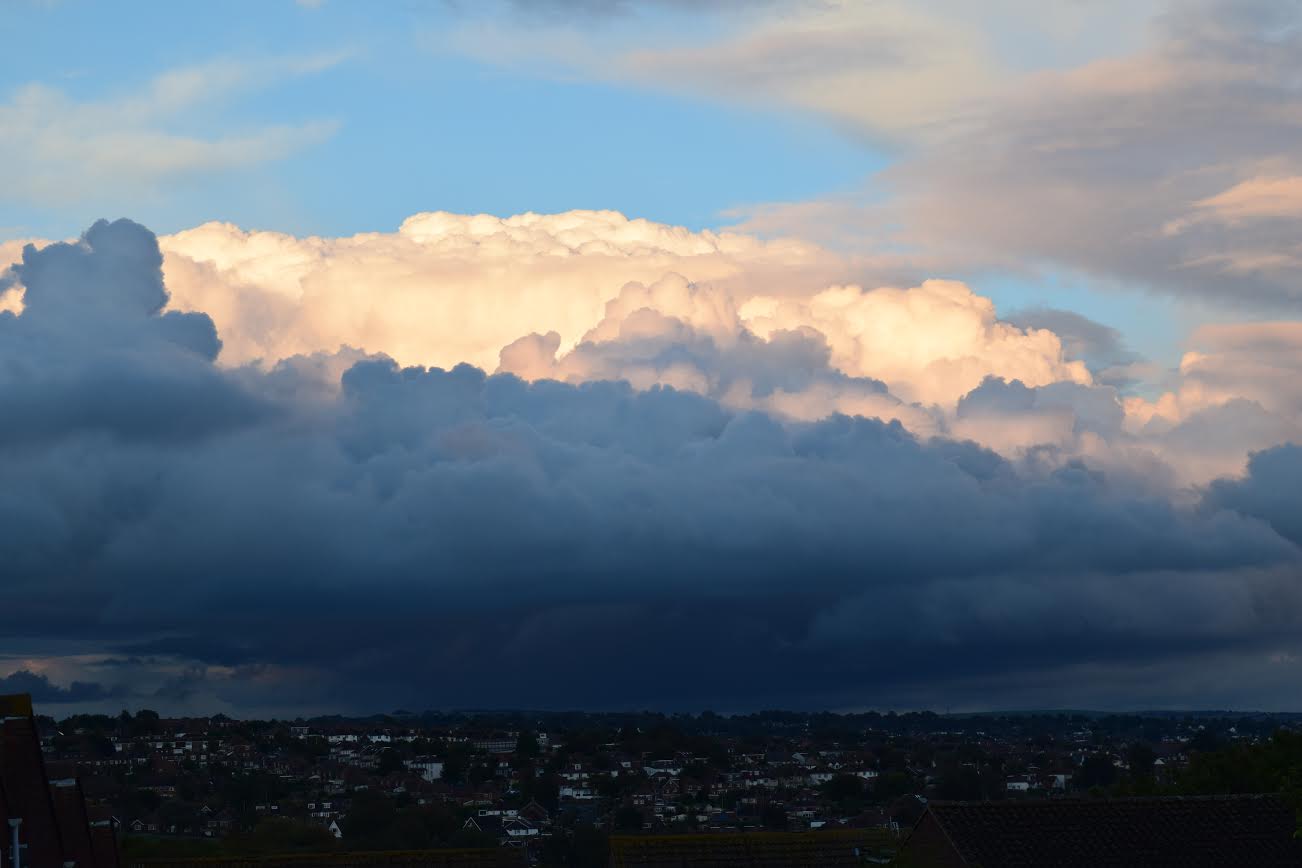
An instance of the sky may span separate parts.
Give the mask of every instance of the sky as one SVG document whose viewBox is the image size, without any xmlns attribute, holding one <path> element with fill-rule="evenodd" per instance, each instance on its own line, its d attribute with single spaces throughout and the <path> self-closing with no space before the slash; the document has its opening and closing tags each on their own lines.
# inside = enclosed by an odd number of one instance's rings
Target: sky
<svg viewBox="0 0 1302 868">
<path fill-rule="evenodd" d="M 485 0 L 264 0 L 223 4 L 0 0 L 7 59 L 0 74 L 0 558 L 0 687 L 30 691 L 45 708 L 280 715 L 462 707 L 713 709 L 1302 708 L 1302 162 L 1302 3 L 1295 0 L 990 0 Z"/>
</svg>

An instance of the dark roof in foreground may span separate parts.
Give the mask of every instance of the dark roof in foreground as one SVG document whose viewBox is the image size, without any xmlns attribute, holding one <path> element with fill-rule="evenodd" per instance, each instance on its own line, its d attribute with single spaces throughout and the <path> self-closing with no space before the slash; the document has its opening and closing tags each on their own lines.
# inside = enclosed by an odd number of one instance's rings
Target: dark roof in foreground
<svg viewBox="0 0 1302 868">
<path fill-rule="evenodd" d="M 900 864 L 912 868 L 1149 868 L 1213 868 L 1302 866 L 1302 842 L 1294 837 L 1298 815 L 1282 797 L 1268 796 L 1234 796 L 985 802 L 933 802 L 901 849 Z"/>
<path fill-rule="evenodd" d="M 128 866 L 148 866 L 152 868 L 311 868 L 315 866 L 331 866 L 335 868 L 369 868 L 383 866 L 387 868 L 513 868 L 524 865 L 524 853 L 517 848 L 462 848 L 413 851 L 381 851 L 338 853 L 311 853 L 246 857 L 215 857 L 172 859 L 127 859 Z"/>
<path fill-rule="evenodd" d="M 640 836 L 615 836 L 610 839 L 611 864 L 617 868 L 748 868 L 781 868 L 862 866 L 866 852 L 876 851 L 883 841 L 883 834 L 865 830 L 843 831 L 798 832 L 770 832 Z"/>
</svg>

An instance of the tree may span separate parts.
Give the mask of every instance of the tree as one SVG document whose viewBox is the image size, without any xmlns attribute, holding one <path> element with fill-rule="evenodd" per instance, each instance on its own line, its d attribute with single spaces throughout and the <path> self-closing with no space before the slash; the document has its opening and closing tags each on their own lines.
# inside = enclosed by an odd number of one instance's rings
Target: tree
<svg viewBox="0 0 1302 868">
<path fill-rule="evenodd" d="M 786 830 L 788 825 L 788 814 L 783 806 L 771 802 L 765 804 L 761 811 L 761 823 L 765 829 L 777 831 Z"/>
<path fill-rule="evenodd" d="M 1131 777 L 1135 779 L 1146 779 L 1151 780 L 1154 774 L 1156 755 L 1152 747 L 1144 743 L 1134 743 L 1127 752 L 1127 763 L 1129 767 Z"/>
<path fill-rule="evenodd" d="M 521 782 L 521 795 L 524 800 L 533 799 L 550 811 L 554 811 L 557 807 L 559 798 L 559 777 L 553 773 L 545 773 L 537 776 L 531 774 L 523 776 Z"/>
<path fill-rule="evenodd" d="M 862 799 L 864 792 L 864 781 L 856 775 L 843 774 L 835 776 L 823 786 L 823 791 L 826 798 L 839 803 Z"/>
<path fill-rule="evenodd" d="M 1188 747 L 1189 751 L 1209 753 L 1219 750 L 1225 745 L 1218 732 L 1208 728 L 1204 728 L 1199 730 L 1189 742 Z"/>
<path fill-rule="evenodd" d="M 450 751 L 444 761 L 441 774 L 442 779 L 452 785 L 457 785 L 465 781 L 468 769 L 468 757 L 460 750 Z"/>
<path fill-rule="evenodd" d="M 880 774 L 874 781 L 873 794 L 876 799 L 883 802 L 890 801 L 898 797 L 912 793 L 914 786 L 914 782 L 910 775 L 901 771 L 891 771 Z"/>
<path fill-rule="evenodd" d="M 631 804 L 623 804 L 615 813 L 613 820 L 614 827 L 618 830 L 629 832 L 643 830 L 643 819 L 642 812 L 636 807 Z"/>
<path fill-rule="evenodd" d="M 382 776 L 386 776 L 399 771 L 404 768 L 403 760 L 397 751 L 390 748 L 386 748 L 381 752 L 377 768 L 377 773 Z"/>
<path fill-rule="evenodd" d="M 383 840 L 385 834 L 397 815 L 392 801 L 379 794 L 363 791 L 355 796 L 342 824 L 344 835 L 350 846 L 362 849 L 368 849 L 372 843 Z"/>
<path fill-rule="evenodd" d="M 969 765 L 950 765 L 941 776 L 936 792 L 937 798 L 954 801 L 978 801 L 984 798 L 981 774 L 977 768 Z"/>
<path fill-rule="evenodd" d="M 130 726 L 130 734 L 134 736 L 151 735 L 157 733 L 160 728 L 160 718 L 157 712 L 147 709 L 142 709 L 132 718 Z"/>
<path fill-rule="evenodd" d="M 536 735 L 531 730 L 522 730 L 518 736 L 515 753 L 518 758 L 529 759 L 535 758 L 540 755 L 541 749 Z"/>
<path fill-rule="evenodd" d="M 1097 753 L 1087 756 L 1073 779 L 1073 783 L 1076 788 L 1083 790 L 1089 790 L 1095 788 L 1106 788 L 1111 786 L 1117 781 L 1117 770 L 1112 760 L 1107 754 Z"/>
<path fill-rule="evenodd" d="M 156 791 L 145 789 L 135 789 L 128 792 L 127 797 L 127 810 L 133 816 L 138 813 L 151 813 L 158 810 L 162 800 Z"/>
<path fill-rule="evenodd" d="M 1217 751 L 1199 753 L 1192 756 L 1188 767 L 1177 780 L 1177 790 L 1183 794 L 1271 793 L 1285 791 L 1296 777 L 1296 771 L 1302 768 L 1302 734 L 1280 730 L 1267 742 L 1255 745 L 1233 745 Z"/>
</svg>

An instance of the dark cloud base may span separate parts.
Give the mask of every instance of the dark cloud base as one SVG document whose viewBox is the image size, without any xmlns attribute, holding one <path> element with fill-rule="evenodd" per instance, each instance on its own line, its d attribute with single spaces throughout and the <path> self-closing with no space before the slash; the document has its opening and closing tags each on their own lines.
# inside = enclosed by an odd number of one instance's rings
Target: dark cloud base
<svg viewBox="0 0 1302 868">
<path fill-rule="evenodd" d="M 106 689 L 103 685 L 93 682 L 73 681 L 65 688 L 51 682 L 48 676 L 23 669 L 19 669 L 0 679 L 0 694 L 26 693 L 31 695 L 34 702 L 39 705 L 71 703 L 94 703 L 124 700 L 130 698 L 130 692 L 124 688 Z"/>
<path fill-rule="evenodd" d="M 357 355 L 336 395 L 317 359 L 291 359 L 272 370 L 216 368 L 219 339 L 206 315 L 168 313 L 155 236 L 132 222 L 96 223 L 78 243 L 31 249 L 4 280 L 26 287 L 26 312 L 0 315 L 0 560 L 4 565 L 0 631 L 13 654 L 31 640 L 88 643 L 103 650 L 98 679 L 60 688 L 27 671 L 10 674 L 7 684 L 55 702 L 113 705 L 155 702 L 253 710 L 269 706 L 364 711 L 397 707 L 673 708 L 866 707 L 908 701 L 941 706 L 958 694 L 997 708 L 1018 686 L 1072 671 L 1088 694 L 1116 704 L 1142 700 L 1130 687 L 1107 691 L 1116 673 L 1164 666 L 1163 696 L 1197 705 L 1207 660 L 1262 660 L 1296 646 L 1300 623 L 1298 487 L 1281 484 L 1302 472 L 1296 446 L 1257 456 L 1245 481 L 1216 483 L 1192 509 L 1079 462 L 1043 460 L 1018 465 L 972 443 L 914 437 L 897 424 L 837 415 L 809 425 L 728 410 L 709 398 L 662 387 L 640 392 L 621 382 L 529 382 L 472 369 L 402 369 L 387 359 Z M 965 399 L 969 412 L 1021 412 L 1044 397 L 992 381 Z"/>
</svg>

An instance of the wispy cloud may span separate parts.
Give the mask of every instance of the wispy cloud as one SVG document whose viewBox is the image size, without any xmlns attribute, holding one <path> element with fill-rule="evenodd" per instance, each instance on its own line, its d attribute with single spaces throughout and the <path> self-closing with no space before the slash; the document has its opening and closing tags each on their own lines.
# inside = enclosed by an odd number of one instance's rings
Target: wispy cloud
<svg viewBox="0 0 1302 868">
<path fill-rule="evenodd" d="M 162 193 L 167 182 L 278 160 L 330 137 L 339 125 L 334 119 L 244 124 L 229 121 L 224 132 L 210 134 L 211 116 L 240 94 L 271 87 L 290 78 L 321 72 L 345 60 L 348 54 L 335 54 L 251 61 L 221 60 L 170 70 L 155 77 L 138 91 L 94 100 L 76 100 L 58 88 L 36 83 L 20 86 L 0 108 L 0 199 L 41 204 L 94 201 L 125 193 Z"/>
<path fill-rule="evenodd" d="M 591 24 L 574 6 L 569 16 L 524 26 L 472 15 L 439 46 L 487 61 L 651 88 L 819 119 L 870 145 L 887 145 L 894 162 L 857 193 L 836 193 L 819 201 L 760 204 L 734 211 L 745 229 L 825 239 L 870 254 L 884 272 L 913 281 L 938 273 L 1027 272 L 1045 266 L 1109 283 L 1195 296 L 1205 303 L 1293 311 L 1302 297 L 1293 278 L 1302 257 L 1298 236 L 1302 213 L 1296 140 L 1302 128 L 1302 93 L 1298 87 L 1302 12 L 1296 3 L 1167 0 L 1159 3 L 1038 4 L 1007 0 L 990 4 L 792 1 L 745 9 L 715 4 L 689 12 L 672 4 L 628 3 L 616 23 Z"/>
<path fill-rule="evenodd" d="M 1058 66 L 1126 44 L 1146 24 L 1154 3 L 1046 4 L 1006 0 L 974 6 L 950 0 L 854 2 L 850 0 L 777 0 L 765 3 L 704 3 L 596 0 L 574 3 L 518 4 L 545 15 L 511 22 L 469 13 L 460 26 L 430 41 L 438 50 L 459 52 L 484 61 L 661 89 L 768 110 L 794 111 L 825 119 L 857 137 L 896 144 L 943 135 L 967 122 L 1029 67 Z M 627 13 L 613 19 L 592 14 L 598 11 Z M 1017 45 L 1037 45 L 1037 50 L 1006 50 Z M 1105 21 L 1108 39 L 1099 38 Z"/>
</svg>

